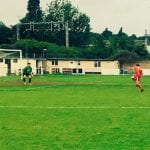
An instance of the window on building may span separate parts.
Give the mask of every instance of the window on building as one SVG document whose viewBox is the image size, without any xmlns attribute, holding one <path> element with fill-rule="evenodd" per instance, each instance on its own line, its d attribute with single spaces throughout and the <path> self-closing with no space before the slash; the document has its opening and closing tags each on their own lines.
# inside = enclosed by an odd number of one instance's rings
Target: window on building
<svg viewBox="0 0 150 150">
<path fill-rule="evenodd" d="M 13 63 L 17 63 L 18 61 L 18 59 L 13 59 Z"/>
<path fill-rule="evenodd" d="M 98 61 L 98 67 L 101 67 L 101 63 L 102 62 Z"/>
<path fill-rule="evenodd" d="M 58 68 L 52 68 L 51 70 L 53 75 L 54 74 L 60 73 L 60 69 Z"/>
<path fill-rule="evenodd" d="M 97 62 L 95 60 L 94 65 L 94 67 L 97 67 Z"/>
<path fill-rule="evenodd" d="M 77 73 L 77 69 L 73 69 L 72 71 L 73 73 Z"/>
<path fill-rule="evenodd" d="M 0 59 L 0 62 L 3 62 L 3 59 Z"/>
<path fill-rule="evenodd" d="M 52 60 L 52 65 L 58 65 L 58 60 Z"/>
<path fill-rule="evenodd" d="M 58 65 L 58 60 L 55 60 L 55 65 Z"/>
<path fill-rule="evenodd" d="M 52 60 L 52 65 L 54 65 L 54 60 Z"/>
<path fill-rule="evenodd" d="M 101 62 L 99 61 L 95 61 L 94 63 L 94 67 L 101 67 Z"/>
<path fill-rule="evenodd" d="M 82 73 L 82 69 L 80 69 L 79 68 L 78 73 Z"/>
</svg>

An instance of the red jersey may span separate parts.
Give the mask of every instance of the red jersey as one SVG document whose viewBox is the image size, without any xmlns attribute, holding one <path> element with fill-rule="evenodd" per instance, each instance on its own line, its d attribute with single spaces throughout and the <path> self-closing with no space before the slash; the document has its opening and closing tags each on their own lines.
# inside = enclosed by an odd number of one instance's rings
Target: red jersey
<svg viewBox="0 0 150 150">
<path fill-rule="evenodd" d="M 135 74 L 140 77 L 141 76 L 143 75 L 142 69 L 138 66 L 133 66 L 132 69 L 134 71 L 134 75 Z"/>
</svg>

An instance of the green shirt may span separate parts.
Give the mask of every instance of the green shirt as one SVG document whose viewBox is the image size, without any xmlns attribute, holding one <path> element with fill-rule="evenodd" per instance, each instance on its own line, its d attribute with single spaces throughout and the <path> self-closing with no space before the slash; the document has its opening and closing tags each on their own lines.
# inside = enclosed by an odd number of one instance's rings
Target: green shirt
<svg viewBox="0 0 150 150">
<path fill-rule="evenodd" d="M 31 75 L 32 71 L 32 67 L 30 66 L 26 66 L 23 70 L 23 74 L 26 74 Z"/>
</svg>

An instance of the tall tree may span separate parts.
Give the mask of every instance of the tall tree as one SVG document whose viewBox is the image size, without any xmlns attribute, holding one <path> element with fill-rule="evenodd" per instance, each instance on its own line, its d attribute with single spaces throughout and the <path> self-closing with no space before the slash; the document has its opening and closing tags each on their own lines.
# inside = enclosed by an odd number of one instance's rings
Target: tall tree
<svg viewBox="0 0 150 150">
<path fill-rule="evenodd" d="M 8 44 L 11 42 L 12 33 L 11 29 L 6 26 L 3 22 L 0 22 L 0 44 L 5 44 L 3 43 Z"/>
<path fill-rule="evenodd" d="M 28 2 L 27 9 L 27 13 L 25 17 L 20 21 L 23 22 L 28 22 L 33 21 L 38 22 L 43 20 L 43 16 L 42 11 L 40 7 L 40 0 L 29 0 Z"/>
<path fill-rule="evenodd" d="M 39 40 L 43 39 L 41 38 L 42 36 L 40 35 L 43 35 L 43 31 L 42 34 L 36 32 L 37 30 L 37 28 L 35 24 L 34 23 L 34 27 L 32 26 L 33 25 L 28 23 L 35 22 L 39 22 L 43 21 L 43 16 L 44 16 L 41 8 L 40 7 L 40 0 L 28 0 L 27 11 L 26 16 L 24 18 L 20 19 L 20 22 L 23 23 L 27 23 L 29 24 L 25 24 L 20 26 L 20 37 L 23 38 L 32 38 L 37 39 L 37 36 Z M 38 25 L 41 26 L 43 25 Z M 33 30 L 34 29 L 34 32 Z"/>
<path fill-rule="evenodd" d="M 102 32 L 102 36 L 107 40 L 113 36 L 111 35 L 113 35 L 111 31 L 107 30 L 109 29 L 107 28 Z"/>
<path fill-rule="evenodd" d="M 136 53 L 128 51 L 129 50 L 124 50 L 122 51 L 121 51 L 117 54 L 114 56 L 114 59 L 118 60 L 120 64 L 120 68 L 123 69 L 124 64 L 130 64 L 135 62 L 141 58 L 136 54 Z"/>
<path fill-rule="evenodd" d="M 78 8 L 73 7 L 70 1 L 66 0 L 53 0 L 48 6 L 48 8 L 46 14 L 46 21 L 55 21 L 55 22 L 59 21 L 63 21 L 66 23 L 68 23 L 68 25 L 70 36 L 70 45 L 77 46 L 81 47 L 82 46 L 86 45 L 89 39 L 90 25 L 90 19 L 86 14 L 79 12 Z M 64 34 L 63 32 L 62 34 Z"/>
<path fill-rule="evenodd" d="M 117 35 L 117 36 L 121 37 L 122 36 L 129 36 L 127 34 L 123 32 L 123 28 L 121 27 Z"/>
</svg>

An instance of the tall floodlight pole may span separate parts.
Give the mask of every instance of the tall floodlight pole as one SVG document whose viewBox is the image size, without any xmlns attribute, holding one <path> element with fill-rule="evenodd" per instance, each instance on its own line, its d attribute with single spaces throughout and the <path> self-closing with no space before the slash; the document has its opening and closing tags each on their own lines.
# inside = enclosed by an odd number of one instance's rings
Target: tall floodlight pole
<svg viewBox="0 0 150 150">
<path fill-rule="evenodd" d="M 65 24 L 65 36 L 66 48 L 70 47 L 69 46 L 69 33 L 68 20 Z"/>
<path fill-rule="evenodd" d="M 68 21 L 65 21 L 65 19 L 64 10 L 60 10 L 60 13 L 61 17 L 60 15 L 61 20 L 64 24 L 65 32 L 65 45 L 67 49 L 69 46 L 69 26 Z"/>
<path fill-rule="evenodd" d="M 145 30 L 145 46 L 149 45 L 148 44 L 148 37 L 147 30 Z"/>
<path fill-rule="evenodd" d="M 17 23 L 16 28 L 17 40 L 21 39 L 20 38 L 20 25 L 18 24 Z"/>
<path fill-rule="evenodd" d="M 26 42 L 26 56 L 27 64 L 29 62 L 28 57 L 28 42 Z"/>
<path fill-rule="evenodd" d="M 43 49 L 43 59 L 47 58 L 46 57 L 46 53 L 47 49 Z"/>
</svg>

